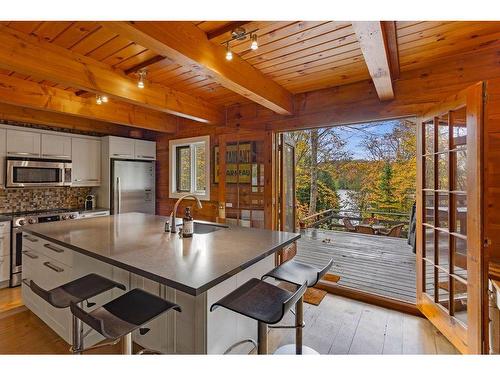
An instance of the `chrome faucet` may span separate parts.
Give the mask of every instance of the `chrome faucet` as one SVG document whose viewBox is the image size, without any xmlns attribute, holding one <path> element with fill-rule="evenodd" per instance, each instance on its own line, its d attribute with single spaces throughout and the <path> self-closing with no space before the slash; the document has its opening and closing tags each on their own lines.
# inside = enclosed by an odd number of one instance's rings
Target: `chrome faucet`
<svg viewBox="0 0 500 375">
<path fill-rule="evenodd" d="M 176 219 L 176 214 L 178 207 L 179 203 L 186 198 L 193 198 L 195 199 L 197 203 L 197 207 L 201 210 L 202 206 L 201 202 L 197 196 L 193 194 L 185 194 L 178 199 L 175 204 L 169 220 L 170 226 L 170 232 L 172 233 L 176 233 L 176 223 L 175 225 Z"/>
</svg>

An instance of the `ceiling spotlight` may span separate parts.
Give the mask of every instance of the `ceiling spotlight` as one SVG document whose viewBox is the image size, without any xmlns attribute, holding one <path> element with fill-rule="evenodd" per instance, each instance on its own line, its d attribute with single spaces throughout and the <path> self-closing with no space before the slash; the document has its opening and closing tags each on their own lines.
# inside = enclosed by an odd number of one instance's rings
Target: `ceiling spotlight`
<svg viewBox="0 0 500 375">
<path fill-rule="evenodd" d="M 257 50 L 258 48 L 257 34 L 252 34 L 251 37 L 251 47 L 250 45 L 251 50 Z"/>
<path fill-rule="evenodd" d="M 96 104 L 101 105 L 103 102 L 102 97 L 100 95 L 96 95 Z"/>
<path fill-rule="evenodd" d="M 139 79 L 137 83 L 138 88 L 142 88 L 141 89 L 145 87 L 145 83 L 146 75 L 147 73 L 145 69 L 138 71 L 139 77 Z"/>
<path fill-rule="evenodd" d="M 230 61 L 231 59 L 232 61 L 233 56 L 231 51 L 229 47 L 229 43 L 227 43 L 226 48 L 226 60 Z"/>
<path fill-rule="evenodd" d="M 101 98 L 101 99 L 103 103 L 107 103 L 108 101 L 108 97 L 106 95 L 102 95 Z"/>
</svg>

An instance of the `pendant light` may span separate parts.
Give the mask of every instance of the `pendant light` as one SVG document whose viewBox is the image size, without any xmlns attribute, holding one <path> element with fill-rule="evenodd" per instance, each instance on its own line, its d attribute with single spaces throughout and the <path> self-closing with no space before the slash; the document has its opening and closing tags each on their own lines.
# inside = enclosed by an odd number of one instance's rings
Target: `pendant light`
<svg viewBox="0 0 500 375">
<path fill-rule="evenodd" d="M 103 102 L 102 97 L 100 95 L 96 95 L 96 104 L 101 105 Z"/>
<path fill-rule="evenodd" d="M 147 71 L 144 69 L 143 69 L 138 72 L 139 76 L 139 79 L 137 83 L 138 88 L 142 88 L 141 89 L 145 87 L 145 82 Z"/>
<path fill-rule="evenodd" d="M 252 34 L 251 37 L 251 47 L 250 45 L 251 50 L 255 50 L 254 51 L 258 49 L 258 47 L 257 34 Z"/>
<path fill-rule="evenodd" d="M 229 41 L 226 45 L 226 60 L 230 61 L 231 59 L 232 61 L 233 56 L 229 46 Z"/>
</svg>

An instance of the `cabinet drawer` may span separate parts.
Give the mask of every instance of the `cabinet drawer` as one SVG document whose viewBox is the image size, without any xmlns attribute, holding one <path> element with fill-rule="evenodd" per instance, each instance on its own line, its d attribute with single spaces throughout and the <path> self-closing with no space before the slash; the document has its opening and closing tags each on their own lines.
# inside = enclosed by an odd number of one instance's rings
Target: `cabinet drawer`
<svg viewBox="0 0 500 375">
<path fill-rule="evenodd" d="M 0 256 L 0 282 L 4 281 L 9 280 L 10 259 L 10 256 Z"/>
<path fill-rule="evenodd" d="M 4 222 L 0 222 L 0 233 L 10 233 L 10 222 L 8 221 L 2 221 Z"/>
<path fill-rule="evenodd" d="M 24 233 L 23 236 L 23 247 L 25 246 L 49 258 L 62 263 L 69 266 L 73 266 L 73 251 L 51 242 L 30 234 Z"/>
</svg>

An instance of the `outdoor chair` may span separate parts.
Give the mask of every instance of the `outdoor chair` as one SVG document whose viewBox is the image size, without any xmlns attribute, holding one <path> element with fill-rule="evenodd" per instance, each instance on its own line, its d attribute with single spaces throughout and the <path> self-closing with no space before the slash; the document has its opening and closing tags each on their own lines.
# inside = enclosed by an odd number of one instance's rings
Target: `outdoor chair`
<svg viewBox="0 0 500 375">
<path fill-rule="evenodd" d="M 364 225 L 359 225 L 355 227 L 357 233 L 374 235 L 376 234 L 374 229 L 372 227 Z"/>
<path fill-rule="evenodd" d="M 404 225 L 404 224 L 393 225 L 388 231 L 381 231 L 380 233 L 386 236 L 391 237 L 399 237 L 401 236 L 401 232 Z"/>
<path fill-rule="evenodd" d="M 362 224 L 369 225 L 380 224 L 379 219 L 371 217 L 370 218 L 366 218 L 362 220 Z"/>
<path fill-rule="evenodd" d="M 343 218 L 343 223 L 348 232 L 356 232 L 356 228 L 352 223 L 349 218 Z"/>
</svg>

